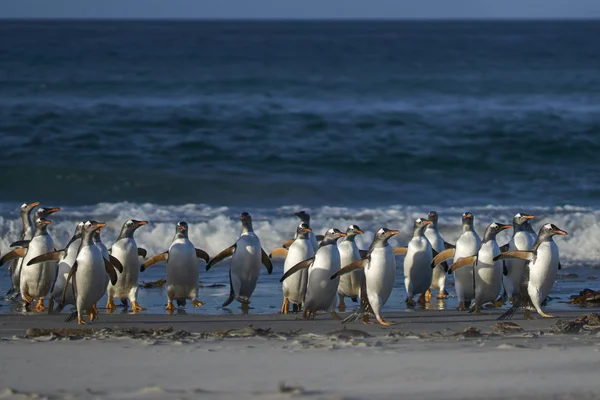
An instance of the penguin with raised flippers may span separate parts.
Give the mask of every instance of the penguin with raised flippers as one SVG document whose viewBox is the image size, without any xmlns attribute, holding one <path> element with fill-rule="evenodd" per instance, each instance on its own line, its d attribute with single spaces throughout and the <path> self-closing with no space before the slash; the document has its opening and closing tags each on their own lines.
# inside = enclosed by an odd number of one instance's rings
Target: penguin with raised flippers
<svg viewBox="0 0 600 400">
<path fill-rule="evenodd" d="M 252 224 L 252 218 L 247 212 L 243 212 L 240 217 L 242 225 L 242 231 L 236 243 L 222 251 L 209 262 L 206 267 L 207 272 L 213 266 L 219 262 L 229 257 L 232 257 L 229 274 L 230 280 L 230 295 L 222 306 L 225 307 L 235 300 L 242 304 L 242 308 L 246 310 L 249 308 L 250 298 L 255 289 L 260 272 L 262 263 L 270 275 L 272 272 L 272 264 L 270 258 L 261 247 L 261 243 L 258 237 L 254 232 Z"/>
<path fill-rule="evenodd" d="M 355 303 L 360 295 L 361 285 L 364 275 L 364 271 L 359 268 L 347 274 L 341 275 L 338 287 L 338 295 L 339 299 L 338 308 L 342 313 L 346 308 L 344 299 L 349 296 Z M 361 259 L 361 252 L 357 245 L 355 240 L 356 236 L 365 233 L 356 225 L 350 225 L 346 231 L 346 236 L 339 240 L 338 247 L 340 254 L 341 265 L 345 266 Z"/>
<path fill-rule="evenodd" d="M 531 250 L 537 235 L 532 235 L 529 231 L 530 221 L 535 216 L 518 212 L 513 218 L 513 236 L 508 244 L 507 248 L 502 248 L 503 251 L 527 251 Z M 504 260 L 505 267 L 503 281 L 507 296 L 512 305 L 520 295 L 520 290 L 525 268 L 526 261 L 518 259 L 509 259 Z"/>
<path fill-rule="evenodd" d="M 32 239 L 34 231 L 33 223 L 31 219 L 31 214 L 35 207 L 39 206 L 39 202 L 34 202 L 30 203 L 25 203 L 20 206 L 20 216 L 22 224 L 22 230 L 18 240 L 21 241 L 28 241 Z M 6 295 L 10 299 L 15 299 L 20 293 L 20 278 L 23 258 L 17 258 L 12 260 L 9 268 L 11 276 L 11 287 Z"/>
</svg>

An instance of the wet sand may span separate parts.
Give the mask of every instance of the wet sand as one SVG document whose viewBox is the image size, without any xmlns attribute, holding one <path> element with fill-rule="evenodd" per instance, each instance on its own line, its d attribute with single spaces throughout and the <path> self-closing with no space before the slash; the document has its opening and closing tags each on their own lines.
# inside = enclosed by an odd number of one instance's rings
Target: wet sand
<svg viewBox="0 0 600 400">
<path fill-rule="evenodd" d="M 226 316 L 101 314 L 101 320 L 85 327 L 64 323 L 65 315 L 0 315 L 0 352 L 2 359 L 0 370 L 0 398 L 28 398 L 39 396 L 54 398 L 135 398 L 278 399 L 282 398 L 349 399 L 381 399 L 413 396 L 419 398 L 524 398 L 579 399 L 596 398 L 600 360 L 600 326 L 590 320 L 585 323 L 567 323 L 596 310 L 555 311 L 557 318 L 523 321 L 521 312 L 507 324 L 497 325 L 496 319 L 502 310 L 484 311 L 480 316 L 454 311 L 417 311 L 385 314 L 395 325 L 388 327 L 355 323 L 344 326 L 324 313 L 312 321 L 301 320 L 298 315 L 234 315 Z"/>
</svg>

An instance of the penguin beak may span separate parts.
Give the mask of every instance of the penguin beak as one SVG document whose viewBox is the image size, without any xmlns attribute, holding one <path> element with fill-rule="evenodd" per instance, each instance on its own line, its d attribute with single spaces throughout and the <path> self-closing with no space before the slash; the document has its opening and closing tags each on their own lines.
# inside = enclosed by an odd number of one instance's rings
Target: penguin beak
<svg viewBox="0 0 600 400">
<path fill-rule="evenodd" d="M 312 232 L 312 229 L 310 228 L 303 228 L 303 232 L 307 233 Z"/>
<path fill-rule="evenodd" d="M 339 235 L 338 236 L 342 237 L 346 237 L 348 235 L 345 233 L 341 232 L 337 234 Z"/>
<path fill-rule="evenodd" d="M 430 225 L 434 223 L 433 222 L 428 220 L 424 220 L 426 221 L 422 222 L 426 225 Z"/>
<path fill-rule="evenodd" d="M 503 230 L 511 228 L 511 225 L 503 225 L 499 228 L 501 228 L 501 230 Z"/>
<path fill-rule="evenodd" d="M 135 223 L 139 226 L 147 225 L 148 223 L 148 221 L 138 221 Z"/>
<path fill-rule="evenodd" d="M 39 206 L 40 202 L 33 202 L 32 204 L 31 202 L 27 208 L 29 211 L 38 206 Z"/>
<path fill-rule="evenodd" d="M 181 225 L 177 227 L 182 231 L 185 231 L 186 230 L 185 226 Z"/>
<path fill-rule="evenodd" d="M 397 230 L 392 230 L 387 233 L 392 236 L 395 235 L 399 234 L 399 231 Z"/>
<path fill-rule="evenodd" d="M 429 217 L 433 218 L 434 216 L 435 218 L 435 214 L 431 212 L 430 214 L 429 212 Z"/>
<path fill-rule="evenodd" d="M 530 220 L 528 219 L 533 219 L 536 217 L 532 215 L 527 215 L 525 216 L 524 217 L 524 218 Z"/>
<path fill-rule="evenodd" d="M 553 233 L 559 235 L 567 235 L 567 232 L 563 230 L 559 229 L 554 229 L 556 230 L 552 230 Z"/>
<path fill-rule="evenodd" d="M 41 222 L 43 225 L 47 225 L 51 224 L 51 221 L 49 220 L 41 220 Z"/>
<path fill-rule="evenodd" d="M 363 230 L 358 229 L 354 230 L 355 233 L 360 234 L 364 234 L 364 232 L 362 231 Z"/>
<path fill-rule="evenodd" d="M 47 213 L 50 214 L 60 211 L 62 209 L 59 207 L 53 207 L 55 208 L 51 208 L 47 209 Z"/>
<path fill-rule="evenodd" d="M 106 226 L 108 224 L 100 222 L 96 224 L 97 229 L 99 232 L 99 229 Z"/>
</svg>

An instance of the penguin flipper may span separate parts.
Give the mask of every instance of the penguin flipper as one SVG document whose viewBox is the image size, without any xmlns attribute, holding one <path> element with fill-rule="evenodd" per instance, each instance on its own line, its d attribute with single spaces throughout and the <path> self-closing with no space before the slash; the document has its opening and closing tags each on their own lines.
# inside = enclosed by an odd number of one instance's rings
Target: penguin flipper
<svg viewBox="0 0 600 400">
<path fill-rule="evenodd" d="M 229 296 L 226 300 L 222 305 L 222 307 L 225 307 L 232 303 L 235 298 L 235 294 L 231 277 L 231 270 L 229 273 L 230 288 L 230 292 Z"/>
<path fill-rule="evenodd" d="M 436 256 L 433 259 L 432 263 L 432 267 L 434 267 L 439 264 L 440 264 L 444 261 L 453 257 L 455 252 L 455 248 L 449 248 L 442 251 Z"/>
<path fill-rule="evenodd" d="M 314 256 L 306 260 L 302 261 L 291 268 L 284 274 L 280 280 L 280 282 L 282 282 L 290 276 L 299 271 L 310 267 L 314 261 L 315 257 Z"/>
<path fill-rule="evenodd" d="M 67 277 L 61 298 L 61 302 L 62 304 L 66 303 L 66 294 L 69 287 L 68 283 L 72 278 L 74 283 L 75 279 L 75 274 L 77 270 L 78 263 L 75 261 Z M 73 291 L 75 294 L 75 287 L 73 283 Z"/>
<path fill-rule="evenodd" d="M 330 278 L 332 280 L 340 276 L 351 272 L 358 269 L 362 269 L 365 268 L 368 262 L 368 259 L 362 259 L 351 263 L 345 266 L 333 274 Z"/>
<path fill-rule="evenodd" d="M 121 273 L 123 272 L 123 267 L 121 262 L 115 257 L 111 255 L 109 255 L 109 260 L 104 260 L 107 261 L 117 270 Z"/>
<path fill-rule="evenodd" d="M 65 256 L 65 250 L 57 250 L 59 251 L 55 251 L 43 254 L 32 259 L 27 263 L 27 266 L 48 261 L 58 261 Z"/>
<path fill-rule="evenodd" d="M 147 254 L 147 250 L 144 248 L 142 248 L 138 247 L 138 256 L 140 256 L 144 258 L 146 258 Z"/>
<path fill-rule="evenodd" d="M 452 265 L 449 271 L 453 272 L 460 268 L 468 266 L 471 266 L 476 262 L 477 256 L 469 256 L 467 257 L 462 257 L 455 261 Z"/>
<path fill-rule="evenodd" d="M 407 253 L 408 249 L 407 247 L 398 247 L 393 249 L 393 253 L 396 255 L 405 255 Z"/>
<path fill-rule="evenodd" d="M 11 251 L 3 256 L 0 260 L 0 266 L 4 265 L 7 262 L 14 259 L 25 256 L 27 252 L 27 248 L 25 247 L 21 247 Z"/>
<path fill-rule="evenodd" d="M 107 273 L 108 274 L 112 285 L 115 285 L 118 279 L 118 277 L 116 271 L 117 267 L 112 263 L 108 260 L 104 259 L 105 269 Z"/>
<path fill-rule="evenodd" d="M 292 244 L 294 241 L 294 239 L 290 240 L 289 240 L 283 243 L 282 247 L 285 249 L 289 249 L 289 248 Z"/>
<path fill-rule="evenodd" d="M 319 242 L 323 240 L 325 236 L 323 235 L 316 235 L 317 242 L 318 240 Z"/>
<path fill-rule="evenodd" d="M 10 244 L 10 247 L 28 247 L 30 240 L 19 240 Z"/>
<path fill-rule="evenodd" d="M 284 258 L 287 257 L 288 253 L 288 249 L 281 247 L 282 248 L 277 248 L 272 250 L 272 251 L 269 255 L 270 258 L 276 257 L 280 257 Z"/>
<path fill-rule="evenodd" d="M 273 270 L 273 267 L 270 259 L 266 252 L 261 248 L 261 261 L 267 270 L 268 274 L 272 274 Z"/>
<path fill-rule="evenodd" d="M 507 251 L 500 254 L 492 259 L 495 261 L 511 258 L 513 258 L 530 261 L 533 260 L 534 255 L 534 251 L 526 251 L 517 250 L 513 251 Z"/>
<path fill-rule="evenodd" d="M 454 249 L 455 247 L 456 246 L 452 244 L 445 241 L 444 242 L 445 249 Z"/>
<path fill-rule="evenodd" d="M 195 248 L 196 256 L 197 258 L 201 258 L 202 259 L 207 263 L 209 262 L 210 258 L 208 254 L 203 250 L 198 248 Z"/>
<path fill-rule="evenodd" d="M 140 268 L 140 271 L 143 272 L 150 267 L 155 264 L 162 261 L 167 261 L 168 257 L 168 251 L 164 251 L 166 252 L 160 253 L 152 257 L 143 263 Z"/>
<path fill-rule="evenodd" d="M 359 250 L 359 255 L 360 253 L 361 258 L 366 258 L 369 253 L 369 251 L 367 250 Z"/>
<path fill-rule="evenodd" d="M 233 255 L 235 251 L 237 244 L 237 243 L 225 249 L 218 254 L 212 259 L 210 260 L 206 266 L 206 271 L 208 271 L 212 266 L 225 259 Z"/>
</svg>

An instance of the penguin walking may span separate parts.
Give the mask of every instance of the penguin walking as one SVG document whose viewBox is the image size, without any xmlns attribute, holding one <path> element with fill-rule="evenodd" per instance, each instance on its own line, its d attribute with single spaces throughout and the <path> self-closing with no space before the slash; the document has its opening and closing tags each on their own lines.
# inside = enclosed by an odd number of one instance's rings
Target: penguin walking
<svg viewBox="0 0 600 400">
<path fill-rule="evenodd" d="M 475 293 L 473 309 L 478 314 L 485 303 L 491 303 L 496 307 L 504 304 L 503 300 L 497 301 L 498 296 L 502 289 L 503 267 L 502 261 L 495 261 L 496 257 L 501 253 L 496 238 L 497 234 L 512 226 L 494 222 L 489 225 L 486 229 L 480 247 L 476 256 L 472 256 L 456 259 L 451 268 L 452 272 L 464 267 L 470 266 L 474 268 L 474 283 Z"/>
<path fill-rule="evenodd" d="M 203 259 L 206 262 L 210 261 L 207 253 L 203 250 L 196 248 L 189 239 L 189 227 L 186 221 L 179 221 L 176 226 L 176 233 L 168 250 L 152 257 L 142 264 L 140 271 L 142 272 L 158 262 L 166 261 L 167 299 L 167 303 L 166 310 L 171 313 L 175 310 L 173 300 L 177 301 L 178 305 L 185 306 L 187 299 L 191 300 L 194 307 L 202 306 L 204 303 L 197 300 L 198 288 L 199 266 L 199 259 Z"/>
<path fill-rule="evenodd" d="M 111 247 L 110 252 L 113 257 L 120 261 L 123 268 L 123 272 L 118 274 L 116 285 L 108 284 L 107 293 L 107 300 L 106 309 L 112 309 L 116 308 L 114 301 L 115 297 L 122 300 L 126 303 L 128 298 L 131 303 L 132 311 L 137 312 L 145 309 L 137 303 L 138 285 L 138 280 L 140 269 L 140 265 L 139 256 L 146 256 L 146 250 L 138 247 L 134 238 L 134 232 L 139 228 L 149 223 L 146 221 L 130 220 L 123 224 L 119 235 L 115 242 Z"/>
<path fill-rule="evenodd" d="M 109 261 L 117 270 L 117 272 L 123 272 L 123 267 L 120 261 L 110 254 L 106 245 L 102 242 L 101 237 L 101 229 L 97 229 L 93 232 L 92 239 L 95 246 L 100 250 L 102 254 L 104 259 Z M 108 286 L 110 281 L 110 277 L 108 273 L 105 276 L 105 289 L 102 295 L 106 294 L 106 289 Z M 90 223 L 95 223 L 98 221 L 91 220 Z M 94 303 L 94 309 L 96 306 Z"/>
<path fill-rule="evenodd" d="M 431 299 L 426 297 L 432 295 L 429 289 L 432 281 L 432 263 L 433 255 L 431 245 L 428 240 L 424 235 L 424 231 L 427 226 L 433 223 L 427 219 L 419 218 L 414 222 L 413 229 L 413 237 L 407 247 L 404 263 L 404 277 L 407 296 L 406 301 L 408 305 L 414 305 L 414 295 L 420 294 L 418 301 L 420 304 Z"/>
<path fill-rule="evenodd" d="M 303 302 L 306 291 L 308 276 L 308 270 L 303 270 L 293 275 L 288 279 L 282 282 L 283 302 L 281 313 L 286 315 L 289 311 L 290 305 L 292 302 L 294 311 L 299 310 Z M 308 235 L 312 231 L 306 223 L 302 223 L 297 227 L 296 237 L 293 243 L 289 246 L 289 251 L 284 264 L 284 273 L 288 271 L 294 266 L 300 262 L 314 256 L 314 251 L 313 246 Z"/>
<path fill-rule="evenodd" d="M 283 243 L 282 247 L 280 248 L 273 249 L 269 256 L 270 258 L 277 257 L 287 257 L 288 251 L 289 248 L 297 236 L 297 232 L 294 238 Z M 318 243 L 323 239 L 323 235 L 314 235 L 311 228 L 311 232 L 308 234 L 309 240 L 313 247 L 314 252 L 318 249 Z M 306 224 L 310 229 L 310 215 L 305 211 L 300 211 L 293 214 L 301 220 L 301 223 Z"/>
<path fill-rule="evenodd" d="M 553 239 L 554 235 L 568 235 L 565 231 L 560 229 L 554 224 L 549 223 L 542 226 L 534 243 L 531 250 L 527 251 L 519 250 L 509 251 L 502 253 L 495 257 L 495 260 L 515 259 L 526 260 L 525 271 L 521 285 L 520 294 L 516 301 L 511 308 L 498 318 L 499 320 L 511 318 L 518 309 L 522 307 L 525 309 L 525 319 L 531 318 L 530 311 L 533 307 L 541 317 L 548 318 L 552 318 L 553 316 L 544 312 L 541 308 L 542 304 L 547 297 L 553 286 L 559 269 L 561 268 L 559 257 L 559 249 Z"/>
<path fill-rule="evenodd" d="M 308 284 L 303 306 L 304 307 L 303 318 L 314 318 L 317 312 L 323 310 L 330 311 L 333 317 L 337 319 L 342 319 L 334 312 L 337 289 L 340 278 L 331 279 L 332 275 L 340 269 L 340 255 L 337 246 L 337 241 L 340 237 L 344 237 L 347 235 L 337 229 L 331 229 L 326 232 L 314 256 L 295 265 L 284 274 L 280 281 L 283 282 L 288 278 L 294 274 L 308 268 Z"/>
<path fill-rule="evenodd" d="M 456 243 L 455 248 L 450 248 L 443 251 L 436 256 L 433 261 L 432 266 L 438 265 L 451 258 L 455 260 L 476 255 L 481 245 L 481 240 L 473 228 L 474 218 L 473 214 L 469 212 L 465 212 L 462 216 L 462 233 Z M 458 310 L 464 311 L 468 309 L 475 295 L 473 266 L 468 266 L 458 269 L 454 272 L 455 288 L 459 303 Z"/>
<path fill-rule="evenodd" d="M 110 278 L 111 282 L 115 283 L 117 279 L 117 274 L 113 265 L 104 256 L 101 249 L 94 243 L 93 238 L 97 230 L 105 226 L 105 223 L 93 221 L 86 221 L 83 227 L 83 235 L 81 244 L 77 253 L 76 259 L 67 278 L 66 284 L 63 290 L 63 298 L 62 303 L 66 303 L 66 296 L 70 288 L 75 295 L 76 310 L 78 324 L 87 324 L 83 319 L 84 313 L 88 315 L 89 323 L 98 318 L 97 311 L 95 305 L 105 293 L 106 287 L 105 281 L 107 274 Z"/>
<path fill-rule="evenodd" d="M 364 258 L 353 262 L 345 266 L 340 270 L 331 276 L 332 279 L 349 274 L 357 270 L 364 270 L 364 277 L 361 283 L 360 300 L 360 307 L 358 311 L 344 320 L 344 323 L 352 321 L 361 316 L 363 323 L 369 323 L 369 314 L 374 314 L 378 322 L 383 325 L 391 325 L 392 323 L 384 320 L 380 314 L 381 310 L 387 301 L 392 291 L 394 285 L 396 273 L 396 264 L 394 252 L 387 240 L 400 232 L 396 230 L 390 230 L 386 228 L 382 228 L 377 232 L 371 245 Z"/>
<path fill-rule="evenodd" d="M 338 294 L 339 300 L 338 307 L 341 312 L 345 311 L 346 307 L 344 300 L 346 296 L 350 298 L 356 303 L 360 295 L 361 285 L 364 275 L 364 271 L 361 267 L 346 274 L 340 275 L 338 290 Z M 346 236 L 339 240 L 338 245 L 338 249 L 340 253 L 341 266 L 343 267 L 361 259 L 361 253 L 355 241 L 356 236 L 365 233 L 356 225 L 350 225 L 346 231 Z"/>
<path fill-rule="evenodd" d="M 438 230 L 438 213 L 435 211 L 430 211 L 427 219 L 433 223 L 427 226 L 424 232 L 425 236 L 429 241 L 433 250 L 434 256 L 448 248 L 454 248 L 454 246 L 444 241 Z M 432 280 L 430 288 L 438 291 L 437 299 L 446 299 L 448 294 L 445 289 L 445 284 L 448 268 L 447 262 L 444 262 L 440 265 L 436 265 L 432 273 Z"/>
<path fill-rule="evenodd" d="M 530 221 L 535 216 L 522 213 L 517 213 L 513 218 L 513 235 L 508 245 L 508 249 L 502 249 L 505 251 L 527 251 L 531 250 L 537 235 L 532 236 L 528 229 L 531 228 Z M 518 259 L 509 258 L 504 261 L 505 267 L 503 281 L 507 297 L 512 305 L 520 295 L 520 290 L 525 268 L 526 261 Z"/>
<path fill-rule="evenodd" d="M 20 206 L 20 216 L 22 224 L 22 230 L 18 240 L 21 241 L 29 241 L 33 238 L 34 228 L 31 218 L 31 214 L 35 207 L 39 206 L 39 202 L 34 202 L 30 203 L 25 203 Z M 23 258 L 17 258 L 12 260 L 9 269 L 11 277 L 11 287 L 6 295 L 10 299 L 14 299 L 19 295 L 20 285 L 20 277 L 23 260 Z"/>
<path fill-rule="evenodd" d="M 235 300 L 242 304 L 242 308 L 246 310 L 249 308 L 250 298 L 255 289 L 260 272 L 261 262 L 266 268 L 268 273 L 272 274 L 272 264 L 270 258 L 261 247 L 260 240 L 253 230 L 251 215 L 244 211 L 240 217 L 242 225 L 242 231 L 236 243 L 222 251 L 211 260 L 206 267 L 207 272 L 214 265 L 228 257 L 232 256 L 229 275 L 230 281 L 230 295 L 222 306 L 225 307 Z"/>
</svg>

